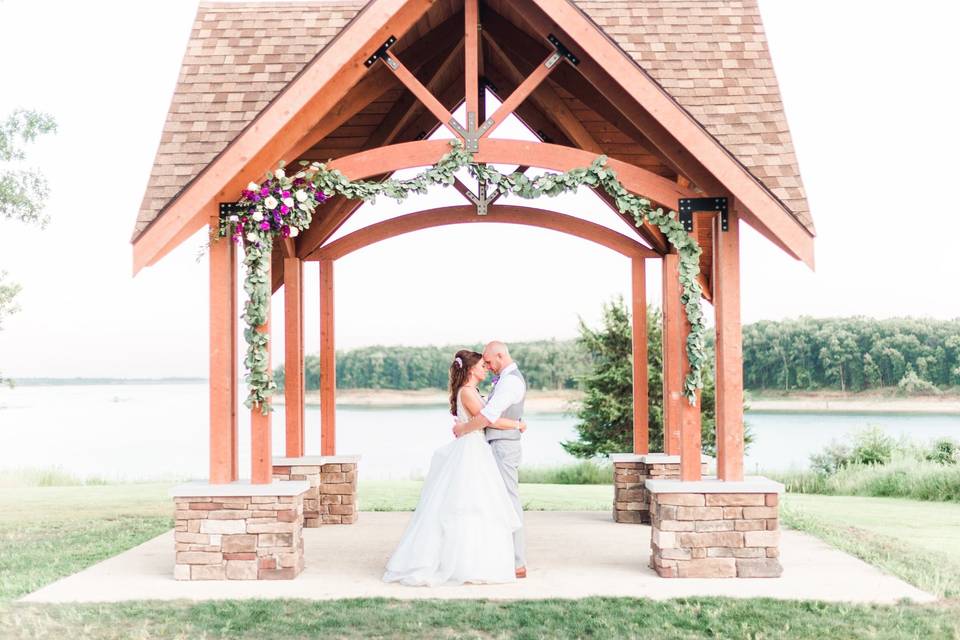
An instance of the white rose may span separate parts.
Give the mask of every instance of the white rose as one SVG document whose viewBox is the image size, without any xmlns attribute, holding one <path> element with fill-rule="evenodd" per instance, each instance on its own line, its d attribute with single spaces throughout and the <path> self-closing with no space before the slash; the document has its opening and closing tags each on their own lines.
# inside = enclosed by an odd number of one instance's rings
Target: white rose
<svg viewBox="0 0 960 640">
<path fill-rule="evenodd" d="M 239 221 L 239 216 L 237 215 L 232 215 L 228 218 L 230 222 L 234 222 L 234 223 Z"/>
<path fill-rule="evenodd" d="M 247 190 L 252 191 L 259 192 L 261 186 L 254 182 L 250 182 L 247 186 Z"/>
<path fill-rule="evenodd" d="M 283 204 L 290 208 L 294 207 L 294 202 L 293 198 L 289 197 L 282 199 Z"/>
<path fill-rule="evenodd" d="M 282 168 L 278 168 L 275 173 L 275 177 L 278 179 L 282 179 L 285 178 L 285 173 L 283 169 Z"/>
<path fill-rule="evenodd" d="M 263 220 L 263 214 L 259 210 L 252 214 L 252 218 L 254 221 L 259 222 Z"/>
<path fill-rule="evenodd" d="M 279 204 L 277 200 L 272 196 L 268 196 L 264 201 L 265 206 L 270 210 L 274 210 Z"/>
<path fill-rule="evenodd" d="M 304 190 L 299 190 L 295 192 L 296 201 L 302 202 L 306 201 L 308 197 L 308 193 Z"/>
<path fill-rule="evenodd" d="M 299 229 L 296 227 L 290 227 L 289 236 L 290 238 L 295 237 L 299 234 Z"/>
<path fill-rule="evenodd" d="M 259 238 L 257 234 L 253 232 L 249 232 L 246 237 L 246 238 L 249 242 L 254 243 L 259 241 Z"/>
</svg>

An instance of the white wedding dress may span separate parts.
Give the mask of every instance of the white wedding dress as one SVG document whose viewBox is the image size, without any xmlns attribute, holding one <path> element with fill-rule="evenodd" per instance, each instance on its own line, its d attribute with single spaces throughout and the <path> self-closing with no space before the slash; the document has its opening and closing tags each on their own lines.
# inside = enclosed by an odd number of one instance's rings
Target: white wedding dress
<svg viewBox="0 0 960 640">
<path fill-rule="evenodd" d="M 436 450 L 415 511 L 396 549 L 387 564 L 383 580 L 415 586 L 429 586 L 471 583 L 506 583 L 515 581 L 513 532 L 522 525 L 511 502 L 491 449 L 484 436 L 483 429 L 463 436 Z M 469 418 L 458 393 L 457 404 L 457 422 L 467 422 Z"/>
</svg>

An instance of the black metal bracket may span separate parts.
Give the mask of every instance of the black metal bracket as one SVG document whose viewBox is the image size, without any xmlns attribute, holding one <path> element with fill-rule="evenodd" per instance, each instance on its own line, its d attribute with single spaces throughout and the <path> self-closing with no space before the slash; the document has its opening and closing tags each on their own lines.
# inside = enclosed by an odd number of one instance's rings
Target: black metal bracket
<svg viewBox="0 0 960 640">
<path fill-rule="evenodd" d="M 553 45 L 559 54 L 565 58 L 572 64 L 575 66 L 579 66 L 579 58 L 572 53 L 568 48 L 561 43 L 561 41 L 552 34 L 548 34 L 548 41 Z"/>
<path fill-rule="evenodd" d="M 683 224 L 686 231 L 693 232 L 693 214 L 696 212 L 719 212 L 721 220 L 721 231 L 727 231 L 729 226 L 728 215 L 728 202 L 726 197 L 704 197 L 700 198 L 683 198 L 679 199 L 679 221 Z"/>
<path fill-rule="evenodd" d="M 239 202 L 221 202 L 219 205 L 219 213 L 221 218 L 227 216 L 243 213 L 243 209 Z"/>
<path fill-rule="evenodd" d="M 387 51 L 397 40 L 396 36 L 391 35 L 384 44 L 379 47 L 364 63 L 367 68 L 370 68 L 378 60 L 382 58 L 390 58 L 387 55 Z"/>
</svg>

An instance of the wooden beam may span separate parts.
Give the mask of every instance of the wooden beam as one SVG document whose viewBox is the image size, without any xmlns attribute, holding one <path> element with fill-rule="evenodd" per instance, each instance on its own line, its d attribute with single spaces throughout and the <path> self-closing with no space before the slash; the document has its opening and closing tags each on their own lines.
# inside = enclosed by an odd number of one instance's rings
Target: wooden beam
<svg viewBox="0 0 960 640">
<path fill-rule="evenodd" d="M 631 261 L 632 299 L 632 346 L 633 368 L 633 452 L 637 454 L 649 454 L 649 423 L 647 319 L 646 304 L 645 259 L 635 256 Z"/>
<path fill-rule="evenodd" d="M 743 434 L 743 365 L 740 305 L 739 222 L 736 211 L 731 211 L 728 217 L 728 231 L 722 231 L 720 217 L 715 215 L 713 232 L 714 248 L 714 305 L 716 330 L 716 373 L 715 377 L 717 469 L 718 479 L 738 482 L 743 479 L 744 449 Z"/>
<path fill-rule="evenodd" d="M 404 168 L 427 166 L 434 163 L 449 150 L 449 140 L 422 140 L 363 151 L 333 160 L 330 166 L 339 170 L 349 178 L 356 179 L 392 172 Z M 567 171 L 574 168 L 589 166 L 595 158 L 595 154 L 581 149 L 536 142 L 485 138 L 480 141 L 480 150 L 475 156 L 476 161 L 497 164 L 528 165 L 559 171 Z M 694 192 L 679 187 L 675 182 L 642 168 L 610 158 L 607 165 L 615 171 L 624 188 L 633 193 L 638 194 L 654 202 L 674 209 L 679 198 L 694 197 Z"/>
<path fill-rule="evenodd" d="M 680 301 L 679 256 L 675 253 L 669 253 L 663 256 L 662 281 L 663 297 L 662 310 L 663 410 L 664 452 L 669 455 L 680 455 L 680 423 L 683 381 L 682 357 L 685 347 L 681 334 L 681 323 L 685 317 Z"/>
<path fill-rule="evenodd" d="M 209 336 L 209 477 L 211 484 L 224 484 L 238 480 L 237 378 L 237 259 L 235 246 L 231 238 L 222 238 L 211 242 L 209 253 L 209 303 L 210 307 Z M 209 223 L 212 230 L 219 226 L 219 214 L 211 216 Z"/>
<path fill-rule="evenodd" d="M 396 57 L 389 54 L 384 54 L 383 61 L 394 74 L 433 115 L 457 137 L 461 137 L 458 131 L 452 124 L 453 116 L 428 88 L 421 83 L 418 78 L 405 67 Z"/>
<path fill-rule="evenodd" d="M 336 367 L 334 325 L 334 263 L 330 260 L 320 260 L 320 406 L 321 428 L 321 455 L 331 456 L 336 454 L 336 410 L 335 406 L 336 386 Z"/>
<path fill-rule="evenodd" d="M 531 74 L 521 81 L 514 91 L 501 104 L 495 112 L 488 120 L 491 124 L 480 137 L 489 137 L 496 129 L 525 100 L 537 89 L 555 68 L 562 63 L 559 54 L 551 53 L 542 63 L 536 66 Z M 496 50 L 495 44 L 490 49 Z"/>
<path fill-rule="evenodd" d="M 298 457 L 304 455 L 305 372 L 304 367 L 303 324 L 303 262 L 295 257 L 284 259 L 284 306 L 285 334 L 284 382 L 286 430 L 285 448 L 287 457 Z"/>
<path fill-rule="evenodd" d="M 342 197 L 338 197 L 327 204 L 322 205 L 315 210 L 315 216 L 322 212 L 324 217 L 314 220 L 310 226 L 297 238 L 297 256 L 303 259 L 318 248 L 363 204 L 363 200 L 354 200 Z"/>
<path fill-rule="evenodd" d="M 547 83 L 541 84 L 552 69 L 561 66 L 566 63 L 558 61 L 549 69 L 545 69 L 545 62 L 538 65 L 531 76 L 524 80 L 522 73 L 511 60 L 501 47 L 498 41 L 485 32 L 485 39 L 495 62 L 514 84 L 522 82 L 503 103 L 494 116 L 495 125 L 503 120 L 496 117 L 506 106 L 510 107 L 508 113 L 513 111 L 533 89 L 538 89 L 531 98 L 544 114 L 549 114 L 553 121 L 564 133 L 571 140 L 579 147 L 597 154 L 603 154 L 601 147 L 571 111 L 564 100 Z M 520 91 L 532 78 L 537 83 L 530 87 L 526 95 Z M 515 105 L 508 105 L 515 95 L 519 97 Z M 551 58 L 552 52 L 547 59 Z"/>
<path fill-rule="evenodd" d="M 388 113 L 363 145 L 363 148 L 372 148 L 392 143 L 397 137 L 410 123 L 414 117 L 422 107 L 422 103 L 418 101 L 412 93 L 408 93 L 401 98 Z M 463 50 L 463 44 L 456 45 L 445 57 L 437 59 L 436 64 L 426 68 L 426 78 L 424 85 L 433 95 L 439 91 L 439 81 L 447 75 L 455 66 L 459 65 Z"/>
<path fill-rule="evenodd" d="M 479 85 L 480 28 L 479 13 L 479 0 L 464 0 L 464 7 L 465 27 L 464 32 L 465 72 L 464 76 L 465 82 L 465 97 L 468 113 L 479 114 L 481 96 Z M 481 123 L 478 119 L 477 126 Z"/>
<path fill-rule="evenodd" d="M 549 0 L 532 0 L 532 6 L 523 12 L 522 19 L 544 38 L 550 32 L 560 32 L 580 59 L 577 69 L 594 84 L 598 91 L 612 100 L 618 91 L 624 91 L 629 101 L 618 101 L 618 107 L 632 103 L 651 117 L 640 129 L 676 165 L 685 168 L 686 175 L 702 188 L 710 188 L 711 179 L 721 184 L 745 206 L 745 220 L 768 238 L 778 238 L 791 254 L 813 267 L 813 234 L 799 223 L 784 205 L 666 91 L 593 24 L 574 4 Z"/>
<path fill-rule="evenodd" d="M 349 90 L 368 71 L 362 62 L 391 35 L 402 36 L 434 5 L 433 0 L 372 0 L 317 57 L 307 64 L 297 77 L 208 165 L 170 202 L 133 243 L 133 265 L 134 273 L 158 260 L 207 223 L 206 207 L 212 203 L 235 201 L 243 186 L 271 169 L 317 122 L 340 102 Z"/>
<path fill-rule="evenodd" d="M 372 244 L 401 235 L 424 229 L 455 224 L 471 224 L 502 223 L 523 225 L 549 229 L 584 239 L 606 247 L 628 257 L 653 258 L 659 257 L 656 253 L 633 239 L 604 226 L 572 216 L 525 206 L 499 204 L 489 208 L 487 216 L 477 216 L 473 205 L 460 205 L 443 207 L 400 216 L 376 223 L 346 235 L 322 247 L 309 258 L 322 261 L 334 261 Z"/>
</svg>

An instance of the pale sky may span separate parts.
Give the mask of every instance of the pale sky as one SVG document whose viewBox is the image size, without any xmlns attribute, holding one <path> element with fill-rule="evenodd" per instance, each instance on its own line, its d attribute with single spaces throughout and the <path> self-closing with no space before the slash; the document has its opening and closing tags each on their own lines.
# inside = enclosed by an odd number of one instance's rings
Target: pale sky
<svg viewBox="0 0 960 640">
<path fill-rule="evenodd" d="M 207 266 L 196 258 L 204 238 L 195 236 L 155 266 L 132 278 L 130 235 L 156 149 L 195 12 L 194 1 L 46 3 L 0 0 L 0 59 L 5 60 L 0 115 L 20 106 L 48 111 L 59 121 L 59 132 L 29 150 L 32 163 L 42 169 L 51 183 L 50 224 L 44 231 L 0 221 L 0 267 L 23 285 L 20 313 L 6 320 L 0 336 L 0 371 L 10 376 L 205 376 L 207 372 Z M 960 55 L 955 29 L 960 20 L 960 4 L 929 0 L 910 2 L 761 0 L 761 10 L 818 234 L 815 273 L 746 228 L 742 234 L 743 321 L 811 315 L 925 316 L 960 317 L 956 239 L 960 236 L 960 205 L 954 195 L 960 134 L 955 67 Z M 337 347 L 377 344 L 427 344 L 573 337 L 579 316 L 595 324 L 603 302 L 629 291 L 627 259 L 583 241 L 544 230 L 496 225 L 425 230 L 364 249 L 337 263 Z M 452 191 L 395 206 L 391 202 L 356 216 L 342 232 L 397 214 L 459 201 Z M 588 197 L 537 203 L 619 228 L 612 212 Z M 318 345 L 316 267 L 308 264 L 307 348 Z M 650 301 L 659 302 L 659 273 L 650 269 Z M 502 283 L 502 262 L 518 275 Z"/>
</svg>

